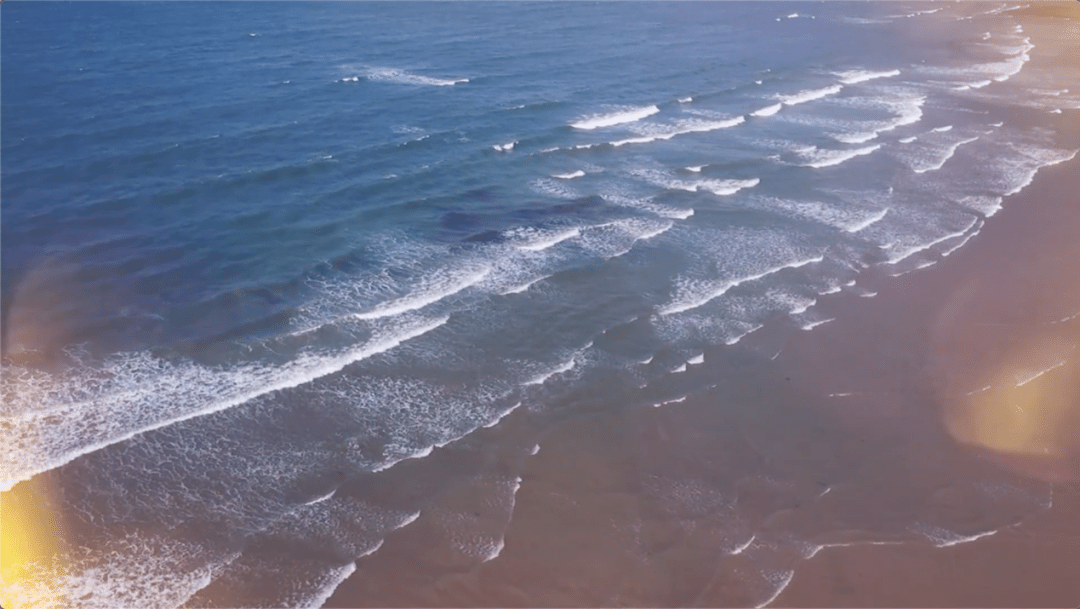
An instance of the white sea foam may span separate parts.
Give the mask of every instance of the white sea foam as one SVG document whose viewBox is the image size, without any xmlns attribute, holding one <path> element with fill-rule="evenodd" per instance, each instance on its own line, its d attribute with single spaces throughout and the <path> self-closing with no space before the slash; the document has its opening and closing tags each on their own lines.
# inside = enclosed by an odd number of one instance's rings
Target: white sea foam
<svg viewBox="0 0 1080 609">
<path fill-rule="evenodd" d="M 943 257 L 947 257 L 952 253 L 967 244 L 968 241 L 980 232 L 983 223 L 981 219 L 977 226 L 961 238 L 956 244 L 941 250 L 940 252 Z"/>
<path fill-rule="evenodd" d="M 932 129 L 930 130 L 933 132 L 945 132 L 949 131 L 953 128 L 952 124 L 947 126 L 940 127 Z"/>
<path fill-rule="evenodd" d="M 738 555 L 750 547 L 755 540 L 757 535 L 752 535 L 747 541 L 733 549 L 729 554 L 732 555 Z"/>
<path fill-rule="evenodd" d="M 945 241 L 962 236 L 974 227 L 981 220 L 976 216 L 970 216 L 970 220 L 966 226 L 959 230 L 955 231 L 934 239 L 928 242 L 921 242 L 917 236 L 911 236 L 909 241 L 905 247 L 898 247 L 899 243 L 893 243 L 881 248 L 890 251 L 888 263 L 895 265 L 905 259 L 918 252 L 923 251 Z"/>
<path fill-rule="evenodd" d="M 491 269 L 487 267 L 475 268 L 460 274 L 450 273 L 440 273 L 422 283 L 417 289 L 406 296 L 379 304 L 367 311 L 353 314 L 352 318 L 360 320 L 370 320 L 399 315 L 403 313 L 420 309 L 466 289 L 480 282 L 490 273 Z"/>
<path fill-rule="evenodd" d="M 870 226 L 883 219 L 887 214 L 890 208 L 884 208 L 879 212 L 870 216 L 863 220 L 844 228 L 845 231 L 851 233 L 856 233 Z"/>
<path fill-rule="evenodd" d="M 996 534 L 997 530 L 995 529 L 971 535 L 963 535 L 938 527 L 924 524 L 920 524 L 911 528 L 916 532 L 924 536 L 933 542 L 936 547 L 947 547 L 974 541 L 978 539 Z"/>
<path fill-rule="evenodd" d="M 391 320 L 383 327 L 377 327 L 365 343 L 333 352 L 303 352 L 285 364 L 270 366 L 248 364 L 229 369 L 204 367 L 191 363 L 169 364 L 144 352 L 120 355 L 106 362 L 100 370 L 67 380 L 40 374 L 19 375 L 7 369 L 3 378 L 6 405 L 20 415 L 1 419 L 5 445 L 28 447 L 20 452 L 0 453 L 0 491 L 6 491 L 20 481 L 65 464 L 78 457 L 124 441 L 142 433 L 232 408 L 264 395 L 305 384 L 338 371 L 351 364 L 388 351 L 447 323 L 448 316 L 431 319 Z"/>
<path fill-rule="evenodd" d="M 578 170 L 573 172 L 564 174 L 553 174 L 552 177 L 567 180 L 576 178 L 584 176 L 585 172 L 581 170 Z"/>
<path fill-rule="evenodd" d="M 777 104 L 771 105 L 760 109 L 750 113 L 751 116 L 760 117 L 765 117 L 774 115 L 780 111 L 783 105 L 781 102 Z"/>
<path fill-rule="evenodd" d="M 679 373 L 686 372 L 687 368 L 687 365 L 688 364 L 684 363 L 671 370 L 672 373 Z"/>
<path fill-rule="evenodd" d="M 534 444 L 534 445 L 530 451 L 530 455 L 531 455 L 535 456 L 540 450 L 540 445 L 538 444 Z"/>
<path fill-rule="evenodd" d="M 901 74 L 900 70 L 894 69 L 895 70 L 883 71 L 859 70 L 853 70 L 835 73 L 840 78 L 840 82 L 844 84 L 854 84 L 876 79 L 893 77 Z"/>
<path fill-rule="evenodd" d="M 508 152 L 512 151 L 515 146 L 517 142 L 513 141 L 508 143 L 502 144 L 497 144 L 492 146 L 493 149 L 500 152 Z"/>
<path fill-rule="evenodd" d="M 697 173 L 701 172 L 704 166 L 689 166 L 685 168 L 685 169 L 691 172 Z"/>
<path fill-rule="evenodd" d="M 653 404 L 653 407 L 659 408 L 660 407 L 672 404 L 685 402 L 688 396 L 681 397 Z"/>
<path fill-rule="evenodd" d="M 696 119 L 680 121 L 674 125 L 658 125 L 655 131 L 642 136 L 609 142 L 611 146 L 618 147 L 631 144 L 640 144 L 663 140 L 668 140 L 679 135 L 706 132 L 728 128 L 744 123 L 746 117 L 740 116 L 731 119 L 713 120 L 704 120 Z M 596 145 L 592 144 L 584 147 L 591 147 Z"/>
<path fill-rule="evenodd" d="M 367 70 L 365 75 L 368 80 L 389 82 L 399 84 L 439 86 L 451 86 L 456 84 L 469 82 L 468 78 L 456 79 L 446 79 L 434 78 L 415 74 L 395 68 L 373 67 Z M 352 80 L 356 80 L 355 76 Z"/>
<path fill-rule="evenodd" d="M 902 138 L 897 141 L 904 144 L 913 142 L 917 140 L 917 136 L 912 136 L 910 137 Z"/>
<path fill-rule="evenodd" d="M 765 600 L 759 604 L 755 605 L 755 609 L 762 609 L 776 600 L 783 591 L 789 584 L 794 574 L 794 570 L 791 570 L 783 572 L 777 573 L 773 576 L 768 578 L 776 587 L 775 591 Z"/>
<path fill-rule="evenodd" d="M 634 122 L 646 117 L 657 113 L 661 110 L 656 106 L 652 105 L 650 106 L 618 110 L 614 112 L 586 117 L 580 119 L 576 122 L 571 124 L 571 126 L 578 129 L 589 130 Z"/>
<path fill-rule="evenodd" d="M 695 356 L 694 356 L 687 360 L 687 363 L 691 365 L 696 365 L 704 363 L 704 354 L 700 354 Z"/>
<path fill-rule="evenodd" d="M 843 143 L 854 144 L 864 143 L 876 138 L 879 134 L 877 131 L 869 131 L 867 132 L 860 132 L 833 134 L 829 134 L 835 139 Z"/>
<path fill-rule="evenodd" d="M 495 417 L 488 423 L 482 426 L 485 428 L 490 428 L 494 427 L 499 423 L 507 416 L 521 406 L 522 402 L 519 401 L 515 404 L 503 412 L 499 414 Z"/>
<path fill-rule="evenodd" d="M 1065 366 L 1073 352 L 1078 348 L 1074 344 L 1066 353 L 1064 357 L 1058 361 L 1051 364 L 1051 365 L 1034 370 L 1022 370 L 1017 372 L 1015 376 L 1016 382 L 1015 387 L 1021 387 L 1058 368 Z"/>
<path fill-rule="evenodd" d="M 500 295 L 506 295 L 520 293 L 524 292 L 533 285 L 547 278 L 551 277 L 551 275 L 542 275 L 544 276 L 537 277 L 522 284 L 508 288 L 501 292 Z"/>
<path fill-rule="evenodd" d="M 801 329 L 807 331 L 811 330 L 816 327 L 835 320 L 835 318 L 830 318 L 826 319 L 807 322 L 800 326 Z"/>
<path fill-rule="evenodd" d="M 317 497 L 307 502 L 306 501 L 306 505 L 313 505 L 327 500 L 333 497 L 337 490 L 338 489 L 334 489 L 323 495 Z"/>
<path fill-rule="evenodd" d="M 533 252 L 545 250 L 563 241 L 580 236 L 580 228 L 575 227 L 553 231 L 540 232 L 528 242 L 517 245 L 518 249 Z"/>
<path fill-rule="evenodd" d="M 630 171 L 631 175 L 643 178 L 652 184 L 673 190 L 681 190 L 689 192 L 710 192 L 719 196 L 726 196 L 734 194 L 744 189 L 755 187 L 760 183 L 760 179 L 729 179 L 725 180 L 717 179 L 683 180 L 674 178 L 664 172 L 647 168 L 638 168 Z"/>
<path fill-rule="evenodd" d="M 836 94 L 842 90 L 843 85 L 831 85 L 833 86 L 810 90 L 806 90 L 787 96 L 780 95 L 776 97 L 782 104 L 791 106 L 808 102 L 823 98 L 830 95 Z"/>
<path fill-rule="evenodd" d="M 701 285 L 693 283 L 683 288 L 682 293 L 677 295 L 669 304 L 659 309 L 659 314 L 665 316 L 690 310 L 697 308 L 724 294 L 731 289 L 744 283 L 760 279 L 785 269 L 792 269 L 824 261 L 823 257 L 819 256 L 777 266 L 758 273 L 731 280 Z"/>
<path fill-rule="evenodd" d="M 693 97 L 684 97 L 686 98 L 682 98 L 678 99 L 679 103 L 689 103 L 693 101 Z"/>
<path fill-rule="evenodd" d="M 576 359 L 572 357 L 566 362 L 560 365 L 548 372 L 541 374 L 521 384 L 526 386 L 533 385 L 538 385 L 544 383 L 549 378 L 557 374 L 561 374 L 570 370 L 576 365 Z"/>
<path fill-rule="evenodd" d="M 819 149 L 816 147 L 811 147 L 800 152 L 803 157 L 807 159 L 803 166 L 815 168 L 823 168 L 838 165 L 846 161 L 856 157 L 870 154 L 882 147 L 879 143 L 878 144 L 856 149 L 838 150 Z"/>
<path fill-rule="evenodd" d="M 941 169 L 948 160 L 953 157 L 957 149 L 962 145 L 973 142 L 979 139 L 978 137 L 973 137 L 955 142 L 940 151 L 937 158 L 930 158 L 920 159 L 912 163 L 912 168 L 915 173 L 924 173 Z"/>
</svg>

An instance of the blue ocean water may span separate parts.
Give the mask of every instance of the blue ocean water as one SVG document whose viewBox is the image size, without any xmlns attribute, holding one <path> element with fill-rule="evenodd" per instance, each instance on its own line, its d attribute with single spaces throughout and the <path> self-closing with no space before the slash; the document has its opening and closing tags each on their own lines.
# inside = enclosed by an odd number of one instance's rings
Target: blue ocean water
<svg viewBox="0 0 1080 609">
<path fill-rule="evenodd" d="M 522 442 L 573 405 L 565 396 L 589 386 L 625 397 L 619 407 L 677 400 L 697 387 L 677 375 L 736 351 L 743 336 L 769 325 L 798 330 L 829 321 L 813 308 L 820 295 L 859 289 L 858 274 L 870 266 L 901 274 L 938 262 L 970 239 L 1040 168 L 1075 156 L 1048 125 L 1080 106 L 1080 87 L 1070 91 L 1029 63 L 1037 50 L 1003 5 L 945 7 L 920 3 L 10 3 L 3 6 L 2 223 L 4 392 L 2 489 L 39 475 L 56 476 L 77 504 L 86 547 L 112 548 L 107 569 L 73 549 L 71 578 L 109 606 L 214 606 L 216 585 L 239 590 L 238 573 L 276 573 L 281 584 L 247 592 L 270 606 L 316 606 L 386 534 L 416 519 L 414 507 L 379 508 L 331 495 L 343 479 L 420 458 L 522 410 L 533 422 L 514 432 Z M 251 540 L 284 532 L 338 552 L 300 567 L 275 568 Z M 481 561 L 498 554 L 503 542 L 496 531 L 462 550 Z M 510 474 L 491 491 L 512 503 L 518 481 Z M 672 389 L 665 398 L 641 389 L 660 380 Z M 172 582 L 166 591 L 126 583 L 162 579 Z M 329 543 L 346 520 L 363 529 Z"/>
</svg>

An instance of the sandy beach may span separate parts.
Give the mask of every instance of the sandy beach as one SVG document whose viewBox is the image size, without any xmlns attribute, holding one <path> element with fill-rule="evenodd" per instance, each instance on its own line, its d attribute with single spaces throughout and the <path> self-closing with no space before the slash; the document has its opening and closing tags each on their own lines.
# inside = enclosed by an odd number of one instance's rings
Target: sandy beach
<svg viewBox="0 0 1080 609">
<path fill-rule="evenodd" d="M 895 277 L 887 266 L 869 269 L 858 279 L 862 297 L 847 293 L 823 297 L 818 303 L 829 323 L 811 332 L 764 331 L 747 338 L 750 355 L 707 354 L 707 361 L 724 361 L 721 381 L 706 391 L 654 409 L 581 416 L 546 434 L 539 455 L 527 466 L 499 559 L 472 568 L 430 551 L 432 531 L 417 527 L 391 535 L 382 551 L 358 562 L 358 572 L 341 585 L 326 606 L 1075 606 L 1080 598 L 1080 453 L 1080 284 L 1076 270 L 1080 251 L 1080 157 L 1040 171 L 1030 187 L 1010 198 L 971 242 L 931 267 Z M 1016 11 L 1039 50 L 1036 61 L 1074 81 L 1079 8 L 1075 2 L 1054 2 Z M 1080 147 L 1080 124 L 1067 117 L 1051 123 Z"/>
</svg>

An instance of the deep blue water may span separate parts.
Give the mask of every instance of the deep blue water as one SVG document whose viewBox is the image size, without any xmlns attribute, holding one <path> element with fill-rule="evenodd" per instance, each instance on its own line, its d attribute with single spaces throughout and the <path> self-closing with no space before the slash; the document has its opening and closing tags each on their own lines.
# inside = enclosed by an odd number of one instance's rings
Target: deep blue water
<svg viewBox="0 0 1080 609">
<path fill-rule="evenodd" d="M 338 476 L 379 470 L 466 436 L 520 406 L 542 421 L 567 394 L 602 379 L 631 406 L 658 401 L 640 385 L 665 382 L 673 399 L 695 388 L 675 377 L 713 353 L 738 353 L 739 339 L 765 325 L 808 329 L 825 320 L 813 307 L 820 294 L 860 290 L 857 275 L 869 265 L 902 273 L 939 261 L 976 234 L 1008 195 L 1021 190 L 1039 168 L 1075 155 L 1046 125 L 1077 107 L 1077 97 L 1031 66 L 1031 39 L 1003 12 L 923 4 L 835 3 L 7 3 L 2 9 L 2 124 L 4 428 L 3 488 L 50 470 L 85 499 L 85 521 L 182 532 L 159 544 L 108 538 L 152 565 L 134 579 L 172 575 L 175 595 L 153 598 L 161 605 L 212 603 L 201 589 L 234 557 L 234 542 L 291 518 Z M 331 591 L 343 568 L 331 564 L 289 591 L 266 602 L 300 605 Z M 361 555 L 412 512 L 386 513 L 350 553 Z M 188 532 L 200 522 L 230 541 L 219 544 Z M 186 572 L 162 557 L 176 554 L 196 561 Z M 137 572 L 117 558 L 112 581 Z M 496 543 L 467 550 L 486 558 Z M 163 489 L 192 488 L 181 500 Z"/>
</svg>

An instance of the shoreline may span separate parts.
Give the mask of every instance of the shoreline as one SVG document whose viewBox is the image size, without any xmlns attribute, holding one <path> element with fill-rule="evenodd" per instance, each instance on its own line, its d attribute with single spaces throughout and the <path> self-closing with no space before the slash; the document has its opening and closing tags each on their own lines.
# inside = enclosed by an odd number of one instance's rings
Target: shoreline
<svg viewBox="0 0 1080 609">
<path fill-rule="evenodd" d="M 1080 596 L 1080 585 L 1069 566 L 1080 563 L 1080 443 L 1056 431 L 1080 423 L 1080 409 L 1074 401 L 1037 419 L 973 417 L 972 405 L 1000 409 L 1001 399 L 971 402 L 983 379 L 1035 368 L 1009 354 L 1024 351 L 1025 340 L 1065 332 L 1080 342 L 1080 316 L 1061 321 L 1080 310 L 1080 284 L 1064 289 L 1080 253 L 1080 155 L 1040 170 L 1027 188 L 1011 196 L 971 241 L 930 267 L 894 278 L 884 266 L 867 269 L 858 278 L 858 287 L 877 296 L 865 299 L 849 291 L 819 298 L 818 313 L 837 320 L 809 332 L 774 327 L 747 336 L 737 347 L 758 357 L 709 390 L 652 408 L 586 414 L 561 424 L 542 437 L 543 450 L 527 463 L 498 559 L 467 566 L 430 550 L 432 529 L 408 528 L 392 534 L 379 552 L 356 561 L 359 569 L 336 588 L 326 607 L 445 606 L 755 606 L 996 606 L 1072 606 Z M 1023 387 L 1060 387 L 1077 377 L 1077 359 L 1044 372 Z M 1080 13 L 1065 2 L 1021 10 L 1025 26 Z M 1028 451 L 1031 437 L 1058 443 L 1050 459 Z M 991 432 L 1009 424 L 1027 426 L 1019 438 Z M 1060 39 L 1050 54 L 1067 70 Z M 1065 134 L 1080 148 L 1080 124 Z M 683 480 L 676 486 L 651 487 L 652 480 Z"/>
</svg>

